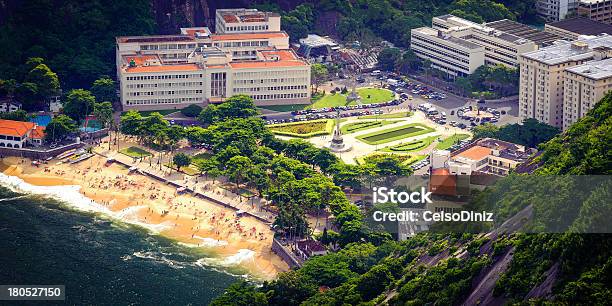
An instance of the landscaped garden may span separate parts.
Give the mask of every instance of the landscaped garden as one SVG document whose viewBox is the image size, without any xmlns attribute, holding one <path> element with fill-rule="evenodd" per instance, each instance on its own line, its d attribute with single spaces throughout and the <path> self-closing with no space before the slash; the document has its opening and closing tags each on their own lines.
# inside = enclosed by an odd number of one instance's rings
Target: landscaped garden
<svg viewBox="0 0 612 306">
<path fill-rule="evenodd" d="M 278 124 L 270 125 L 269 128 L 271 132 L 277 135 L 291 136 L 292 137 L 307 138 L 316 136 L 329 134 L 332 132 L 335 120 L 329 119 L 321 119 L 323 120 L 318 120 L 303 122 L 297 122 Z"/>
<path fill-rule="evenodd" d="M 380 151 L 386 152 L 397 153 L 405 153 L 418 151 L 422 150 L 426 148 L 434 141 L 439 137 L 437 135 L 417 140 L 411 141 L 407 143 L 402 143 L 397 145 L 384 148 Z"/>
<path fill-rule="evenodd" d="M 413 123 L 405 125 L 380 131 L 373 132 L 368 134 L 357 136 L 356 138 L 368 144 L 372 145 L 376 145 L 411 137 L 433 132 L 435 131 L 434 129 L 422 124 L 418 123 Z"/>
<path fill-rule="evenodd" d="M 357 104 L 361 104 L 380 103 L 390 101 L 394 99 L 394 93 L 390 90 L 378 88 L 360 88 L 356 90 L 360 97 L 360 100 L 351 102 L 349 105 Z M 346 94 L 337 93 L 333 94 L 329 93 L 325 95 L 319 99 L 309 106 L 307 108 L 311 109 L 340 106 L 344 106 L 348 104 L 346 98 L 350 92 L 350 91 Z"/>
<path fill-rule="evenodd" d="M 402 163 L 404 165 L 408 166 L 427 157 L 428 155 L 403 154 L 391 154 L 393 155 L 397 156 Z M 364 164 L 367 158 L 370 158 L 379 155 L 392 155 L 390 154 L 392 153 L 381 153 L 377 152 L 364 156 L 358 157 L 355 159 L 358 164 Z"/>
<path fill-rule="evenodd" d="M 400 122 L 400 120 L 383 120 L 381 121 L 363 121 L 353 122 L 345 125 L 341 127 L 341 130 L 343 134 L 348 134 L 353 133 L 364 130 L 369 129 L 375 128 L 395 123 Z"/>
<path fill-rule="evenodd" d="M 147 151 L 137 147 L 132 146 L 119 150 L 119 153 L 121 153 L 130 157 L 135 158 L 140 158 L 153 155 L 151 153 Z"/>
<path fill-rule="evenodd" d="M 456 134 L 454 135 L 444 139 L 439 143 L 437 144 L 436 149 L 443 150 L 445 150 L 462 140 L 470 138 L 470 135 L 466 134 Z"/>
</svg>

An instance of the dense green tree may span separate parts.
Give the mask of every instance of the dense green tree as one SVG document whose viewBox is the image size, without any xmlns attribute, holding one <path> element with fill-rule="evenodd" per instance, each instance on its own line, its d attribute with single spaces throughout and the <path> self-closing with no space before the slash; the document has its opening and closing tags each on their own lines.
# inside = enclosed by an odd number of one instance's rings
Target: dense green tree
<svg viewBox="0 0 612 306">
<path fill-rule="evenodd" d="M 59 141 L 64 139 L 72 133 L 73 133 L 77 130 L 77 126 L 74 120 L 69 117 L 65 115 L 58 115 L 52 119 L 45 129 L 45 140 L 50 141 Z"/>
<path fill-rule="evenodd" d="M 24 121 L 24 122 L 29 120 L 29 117 L 27 113 L 23 110 L 17 110 L 12 112 L 0 113 L 0 119 L 10 120 L 19 121 Z"/>
<path fill-rule="evenodd" d="M 251 161 L 248 157 L 237 155 L 230 158 L 226 165 L 226 169 L 225 171 L 230 180 L 234 181 L 237 189 L 243 181 L 243 179 L 249 178 L 250 175 L 253 168 L 253 165 Z"/>
<path fill-rule="evenodd" d="M 63 112 L 74 120 L 78 122 L 82 120 L 87 116 L 94 110 L 95 98 L 88 90 L 80 89 L 74 89 L 69 91 L 64 100 L 64 107 Z"/>
<path fill-rule="evenodd" d="M 397 48 L 384 48 L 378 56 L 378 63 L 381 69 L 388 71 L 395 71 L 396 65 L 400 60 L 402 55 L 400 50 Z"/>
<path fill-rule="evenodd" d="M 193 104 L 192 104 L 188 106 L 182 109 L 181 108 L 181 113 L 186 116 L 195 118 L 196 117 L 201 113 L 203 108 L 197 105 Z"/>
<path fill-rule="evenodd" d="M 98 102 L 106 101 L 113 102 L 117 102 L 117 95 L 115 86 L 115 82 L 108 76 L 103 76 L 94 81 L 92 85 L 90 90 L 93 95 Z"/>
<path fill-rule="evenodd" d="M 57 74 L 52 71 L 46 64 L 40 63 L 30 70 L 27 74 L 25 78 L 25 82 L 33 83 L 37 85 L 38 93 L 39 97 L 43 100 L 49 96 L 57 94 L 60 86 L 59 81 Z"/>
<path fill-rule="evenodd" d="M 191 163 L 191 157 L 188 155 L 182 152 L 178 152 L 173 158 L 173 164 L 176 165 L 178 170 L 180 170 L 181 167 L 189 166 Z"/>
<path fill-rule="evenodd" d="M 316 64 L 311 65 L 311 79 L 314 86 L 315 86 L 313 91 L 318 92 L 318 87 L 323 83 L 329 78 L 329 73 L 327 68 L 325 65 L 318 63 L 314 63 Z"/>
<path fill-rule="evenodd" d="M 210 303 L 211 306 L 265 306 L 269 305 L 268 298 L 265 293 L 259 292 L 255 287 L 244 281 L 240 281 L 229 286 L 224 293 Z"/>
<path fill-rule="evenodd" d="M 137 136 L 140 130 L 140 126 L 142 125 L 143 118 L 141 114 L 137 111 L 133 110 L 130 110 L 121 116 L 120 127 L 120 131 L 124 134 L 133 136 Z"/>
</svg>

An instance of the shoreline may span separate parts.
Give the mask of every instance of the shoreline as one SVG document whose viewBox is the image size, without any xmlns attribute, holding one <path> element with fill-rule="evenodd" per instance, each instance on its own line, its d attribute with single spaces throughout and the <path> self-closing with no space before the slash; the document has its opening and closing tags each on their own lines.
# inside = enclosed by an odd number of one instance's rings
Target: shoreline
<svg viewBox="0 0 612 306">
<path fill-rule="evenodd" d="M 88 160 L 75 164 L 57 164 L 57 159 L 38 167 L 31 165 L 29 158 L 5 157 L 0 165 L 0 171 L 6 175 L 16 177 L 31 185 L 40 187 L 77 186 L 78 193 L 90 201 L 107 210 L 107 214 L 127 223 L 140 224 L 147 228 L 154 230 L 159 234 L 190 247 L 198 247 L 214 253 L 214 258 L 210 258 L 211 266 L 240 267 L 256 278 L 264 280 L 274 279 L 278 273 L 289 270 L 287 264 L 279 257 L 271 251 L 273 233 L 267 224 L 253 217 L 248 216 L 237 218 L 234 210 L 200 197 L 189 194 L 176 194 L 176 188 L 143 174 L 128 174 L 128 169 L 118 164 L 104 165 L 105 161 L 103 157 L 96 155 Z"/>
</svg>

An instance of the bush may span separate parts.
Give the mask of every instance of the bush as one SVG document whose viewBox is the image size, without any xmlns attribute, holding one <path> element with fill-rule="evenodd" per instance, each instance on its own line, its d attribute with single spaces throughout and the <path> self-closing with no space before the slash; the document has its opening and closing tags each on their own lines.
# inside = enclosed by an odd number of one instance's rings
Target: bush
<svg viewBox="0 0 612 306">
<path fill-rule="evenodd" d="M 182 109 L 181 108 L 181 113 L 186 116 L 189 117 L 197 117 L 201 112 L 203 108 L 197 105 L 193 104 L 192 104 L 188 106 Z"/>
</svg>

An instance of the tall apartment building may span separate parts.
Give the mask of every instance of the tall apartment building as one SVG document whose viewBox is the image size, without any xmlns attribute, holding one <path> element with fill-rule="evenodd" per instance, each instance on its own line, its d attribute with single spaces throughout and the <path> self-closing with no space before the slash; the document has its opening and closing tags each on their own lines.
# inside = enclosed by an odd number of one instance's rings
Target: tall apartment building
<svg viewBox="0 0 612 306">
<path fill-rule="evenodd" d="M 534 118 L 545 123 L 562 128 L 564 124 L 564 112 L 568 112 L 564 109 L 564 97 L 566 93 L 564 83 L 567 69 L 576 66 L 584 64 L 589 61 L 603 59 L 612 55 L 609 51 L 612 46 L 612 36 L 605 34 L 597 36 L 582 36 L 574 42 L 560 41 L 551 46 L 543 48 L 537 51 L 527 53 L 520 55 L 519 117 L 528 118 Z M 573 86 L 567 90 L 573 90 Z M 572 95 L 578 94 L 572 91 Z"/>
<path fill-rule="evenodd" d="M 502 65 L 518 69 L 518 55 L 527 52 L 537 50 L 537 45 L 533 41 L 486 26 L 469 21 L 452 15 L 448 14 L 432 18 L 432 28 L 424 27 L 412 30 L 411 48 L 418 57 L 431 60 L 433 67 L 446 72 L 451 76 L 463 76 L 473 73 L 480 65 Z"/>
<path fill-rule="evenodd" d="M 268 24 L 262 32 L 228 33 L 211 33 L 208 28 L 202 27 L 181 29 L 181 35 L 167 35 L 117 37 L 116 61 L 118 79 L 120 83 L 122 106 L 126 109 L 152 110 L 161 109 L 179 109 L 191 104 L 202 104 L 218 102 L 233 95 L 244 94 L 251 96 L 257 105 L 294 104 L 306 104 L 310 102 L 310 65 L 295 54 L 289 47 L 289 36 L 283 31 L 272 31 L 276 28 Z M 224 11 L 223 18 L 228 18 L 228 13 Z"/>
<path fill-rule="evenodd" d="M 557 21 L 562 20 L 576 13 L 578 5 L 578 0 L 538 0 L 536 3 L 536 10 L 539 16 L 547 22 L 553 22 Z"/>
<path fill-rule="evenodd" d="M 612 57 L 607 59 L 590 61 L 580 65 L 568 68 L 564 72 L 563 131 L 584 116 L 608 92 L 612 90 Z M 612 53 L 611 50 L 603 50 L 602 48 L 601 52 L 606 53 Z"/>
<path fill-rule="evenodd" d="M 577 10 L 577 14 L 588 18 L 592 20 L 603 22 L 608 24 L 612 24 L 612 0 L 580 0 Z"/>
<path fill-rule="evenodd" d="M 256 9 L 249 9 L 242 8 L 238 9 L 220 9 L 216 10 L 215 19 L 215 33 L 238 33 L 261 32 L 276 32 L 280 31 L 281 17 L 279 14 L 270 12 L 261 12 Z"/>
</svg>

